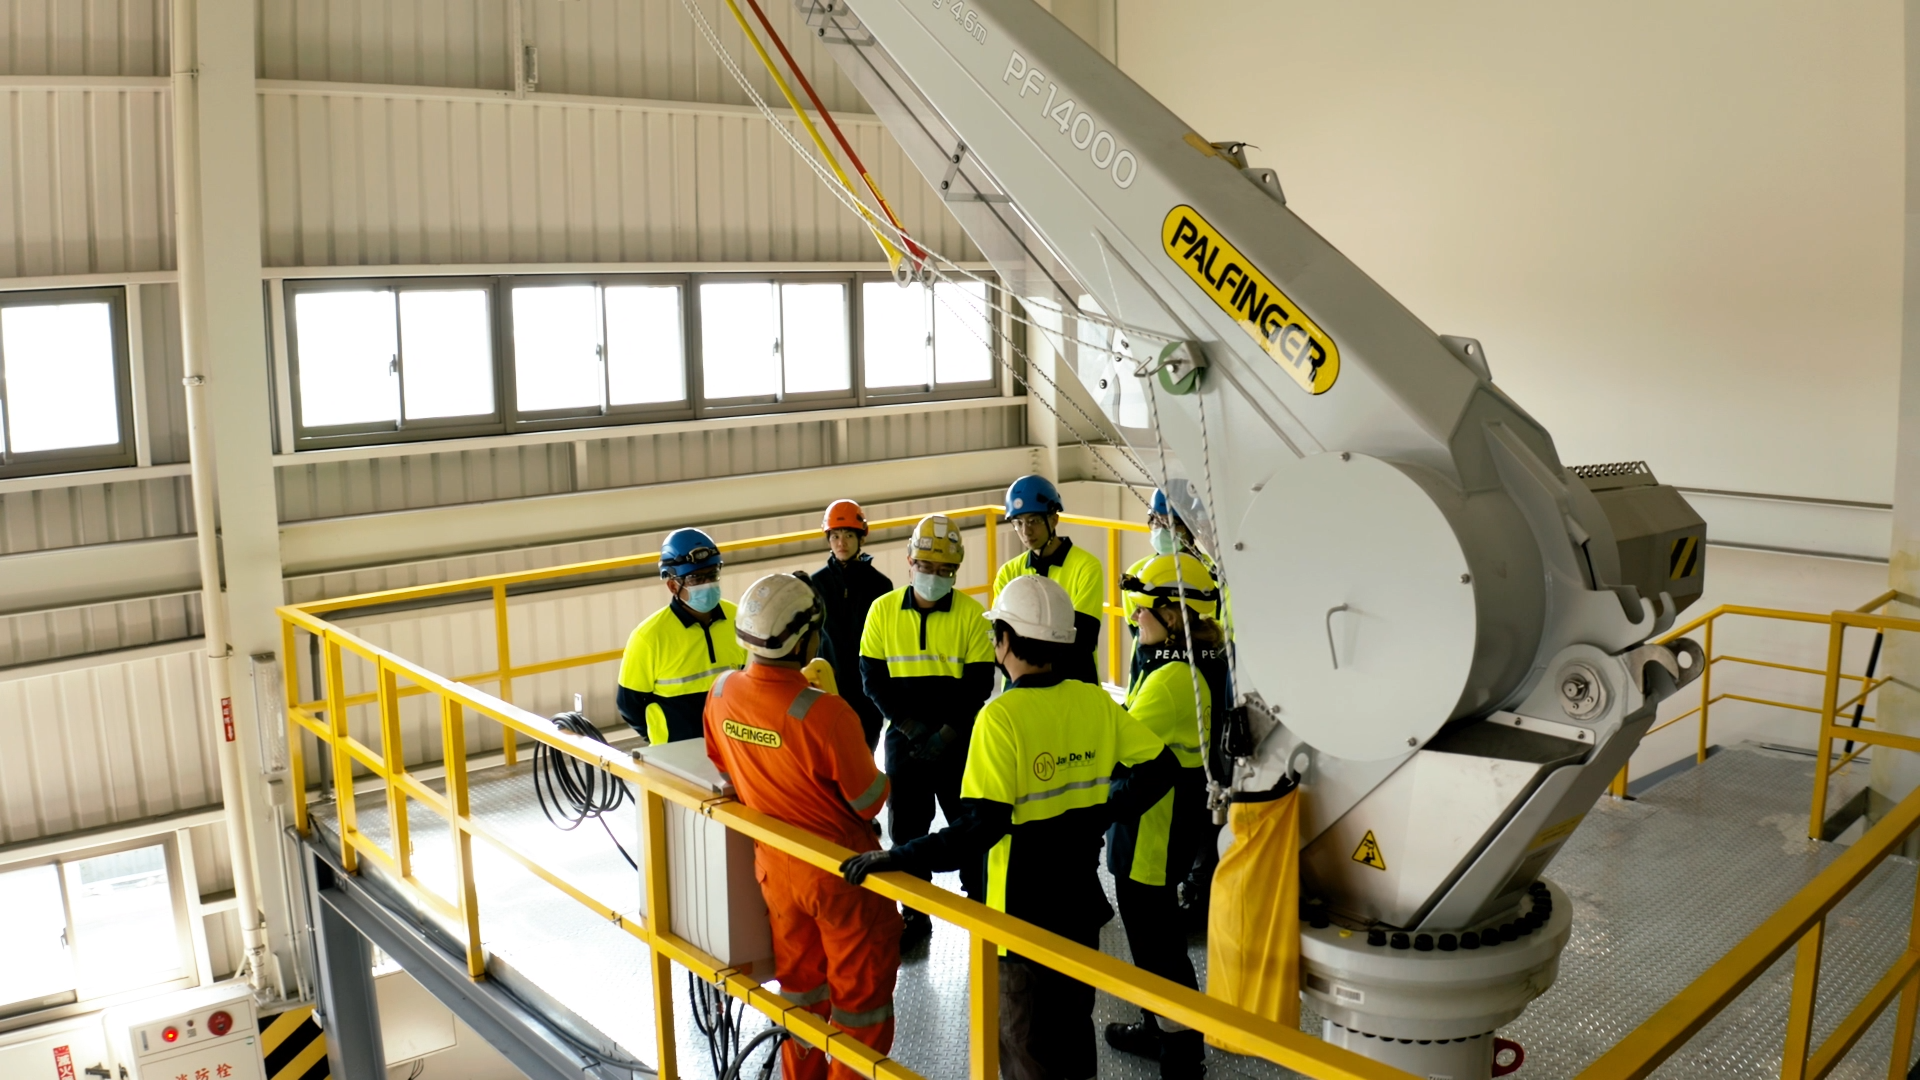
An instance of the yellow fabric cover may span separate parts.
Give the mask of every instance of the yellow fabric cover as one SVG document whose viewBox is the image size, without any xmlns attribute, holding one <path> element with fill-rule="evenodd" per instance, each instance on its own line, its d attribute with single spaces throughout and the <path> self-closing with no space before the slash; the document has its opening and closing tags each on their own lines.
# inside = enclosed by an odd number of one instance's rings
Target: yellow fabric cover
<svg viewBox="0 0 1920 1080">
<path fill-rule="evenodd" d="M 837 682 L 833 669 L 824 657 L 815 657 L 804 666 L 803 673 L 810 685 L 829 694 L 838 694 Z"/>
<path fill-rule="evenodd" d="M 1300 943 L 1298 908 L 1299 796 L 1297 790 L 1273 802 L 1231 804 L 1229 823 L 1234 840 L 1219 862 L 1212 884 L 1208 931 L 1208 995 L 1293 1029 L 1300 1021 L 1299 977 Z M 1245 1055 L 1254 1051 L 1210 1035 L 1207 1042 L 1219 1048 Z"/>
</svg>

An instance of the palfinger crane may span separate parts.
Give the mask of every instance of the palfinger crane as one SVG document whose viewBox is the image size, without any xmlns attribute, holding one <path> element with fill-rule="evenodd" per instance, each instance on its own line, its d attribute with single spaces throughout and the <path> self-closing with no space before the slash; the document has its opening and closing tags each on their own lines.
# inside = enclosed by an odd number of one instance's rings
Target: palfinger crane
<svg viewBox="0 0 1920 1080">
<path fill-rule="evenodd" d="M 1248 167 L 1237 145 L 1210 143 L 1031 0 L 797 0 L 808 24 L 1028 310 L 1055 310 L 1095 331 L 1063 334 L 1063 351 L 1083 376 L 1119 374 L 1101 406 L 1128 441 L 1162 440 L 1182 465 L 1186 507 L 1235 591 L 1236 685 L 1251 729 L 1236 763 L 1233 792 L 1263 791 L 1291 776 L 1303 787 L 1302 888 L 1328 915 L 1303 931 L 1305 986 L 1334 1041 L 1423 1075 L 1489 1076 L 1495 1031 L 1550 985 L 1569 932 L 1568 904 L 1540 874 L 1646 733 L 1659 702 L 1702 670 L 1692 641 L 1650 644 L 1702 590 L 1704 523 L 1640 463 L 1567 469 L 1546 430 L 1495 385 L 1478 341 L 1437 335 L 1291 211 L 1273 171 Z"/>
</svg>

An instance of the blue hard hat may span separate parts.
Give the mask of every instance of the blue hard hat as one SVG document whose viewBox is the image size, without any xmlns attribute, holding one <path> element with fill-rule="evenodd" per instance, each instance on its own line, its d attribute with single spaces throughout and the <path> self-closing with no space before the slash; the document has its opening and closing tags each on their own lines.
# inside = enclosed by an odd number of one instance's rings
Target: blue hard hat
<svg viewBox="0 0 1920 1080">
<path fill-rule="evenodd" d="M 1170 507 L 1170 503 L 1164 491 L 1156 489 L 1152 498 L 1150 508 L 1150 515 L 1164 519 L 1170 522 L 1182 520 L 1180 515 Z"/>
<path fill-rule="evenodd" d="M 684 527 L 668 535 L 662 545 L 660 555 L 660 576 L 680 578 L 699 570 L 719 567 L 724 563 L 717 545 L 704 531 Z"/>
<path fill-rule="evenodd" d="M 1055 485 L 1041 475 L 1026 475 L 1011 483 L 1005 495 L 1004 516 L 1010 518 L 1039 513 L 1056 513 L 1064 511 L 1064 503 Z"/>
</svg>

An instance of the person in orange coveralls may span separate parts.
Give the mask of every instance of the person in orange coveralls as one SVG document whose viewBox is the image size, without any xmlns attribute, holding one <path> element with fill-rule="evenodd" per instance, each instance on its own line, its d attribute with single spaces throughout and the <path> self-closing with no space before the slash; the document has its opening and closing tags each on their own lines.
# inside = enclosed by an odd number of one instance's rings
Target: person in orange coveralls
<svg viewBox="0 0 1920 1080">
<path fill-rule="evenodd" d="M 841 697 L 811 686 L 802 669 L 817 651 L 824 608 L 812 586 L 799 576 L 781 574 L 760 578 L 739 600 L 735 637 L 751 656 L 745 670 L 725 672 L 713 685 L 703 714 L 707 753 L 748 807 L 861 853 L 879 849 L 876 819 L 889 793 L 887 777 L 876 768 L 857 714 Z M 902 918 L 891 901 L 781 852 L 756 843 L 756 871 L 772 924 L 775 971 L 784 997 L 879 1052 L 889 1052 L 894 1034 L 893 994 L 898 965 Z M 785 1080 L 854 1080 L 856 1073 L 819 1050 L 789 1039 L 783 1047 Z"/>
</svg>

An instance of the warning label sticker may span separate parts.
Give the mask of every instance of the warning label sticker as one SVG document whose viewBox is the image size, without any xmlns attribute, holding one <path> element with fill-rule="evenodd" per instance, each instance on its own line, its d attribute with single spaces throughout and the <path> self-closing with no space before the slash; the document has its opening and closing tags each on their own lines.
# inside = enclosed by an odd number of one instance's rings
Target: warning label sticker
<svg viewBox="0 0 1920 1080">
<path fill-rule="evenodd" d="M 1692 576 L 1697 568 L 1700 537 L 1696 536 L 1684 536 L 1673 540 L 1670 552 L 1670 580 L 1678 581 Z"/>
<path fill-rule="evenodd" d="M 1368 830 L 1352 856 L 1354 861 L 1362 863 L 1381 871 L 1387 871 L 1387 866 L 1383 854 L 1373 832 Z"/>
<path fill-rule="evenodd" d="M 1255 341 L 1306 391 L 1317 396 L 1331 388 L 1339 374 L 1339 352 L 1331 337 L 1306 316 L 1297 305 L 1189 205 L 1174 207 L 1163 221 L 1163 250 Z"/>
</svg>

